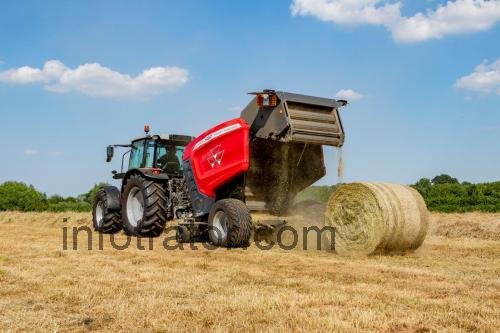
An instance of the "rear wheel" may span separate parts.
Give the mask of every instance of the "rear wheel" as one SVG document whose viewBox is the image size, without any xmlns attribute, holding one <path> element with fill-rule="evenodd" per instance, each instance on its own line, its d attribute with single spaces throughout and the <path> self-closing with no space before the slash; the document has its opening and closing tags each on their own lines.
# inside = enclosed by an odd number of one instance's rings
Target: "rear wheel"
<svg viewBox="0 0 500 333">
<path fill-rule="evenodd" d="M 251 234 L 251 229 L 252 225 L 250 212 L 247 207 L 242 201 L 235 199 L 222 199 L 214 204 L 209 215 L 208 226 L 208 233 L 210 241 L 215 245 L 231 248 L 238 247 L 248 247 Z"/>
<path fill-rule="evenodd" d="M 106 233 L 116 233 L 122 229 L 122 225 L 119 210 L 112 210 L 108 208 L 108 200 L 106 192 L 103 190 L 98 191 L 94 200 L 93 207 L 93 225 L 95 230 L 99 232 Z"/>
<path fill-rule="evenodd" d="M 127 181 L 124 188 L 122 196 L 122 217 L 124 230 L 131 235 L 151 237 L 159 236 L 163 232 L 166 221 L 166 214 L 167 202 L 165 192 L 162 184 L 146 179 L 139 175 L 132 175 Z"/>
</svg>

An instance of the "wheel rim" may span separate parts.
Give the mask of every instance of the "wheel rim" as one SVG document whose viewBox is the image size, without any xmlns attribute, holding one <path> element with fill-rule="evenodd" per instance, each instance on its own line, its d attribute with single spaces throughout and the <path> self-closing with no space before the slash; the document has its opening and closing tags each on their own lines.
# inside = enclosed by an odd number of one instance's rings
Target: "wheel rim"
<svg viewBox="0 0 500 333">
<path fill-rule="evenodd" d="M 213 219 L 212 228 L 210 231 L 212 235 L 212 239 L 215 239 L 220 243 L 224 242 L 227 236 L 228 223 L 227 222 L 227 216 L 225 212 L 221 210 L 216 212 Z"/>
<path fill-rule="evenodd" d="M 142 193 L 139 188 L 135 187 L 130 190 L 127 199 L 127 217 L 128 221 L 133 227 L 137 227 L 143 217 L 144 207 L 144 201 Z"/>
<path fill-rule="evenodd" d="M 102 201 L 99 201 L 97 205 L 96 204 L 96 209 L 95 213 L 97 226 L 100 228 L 103 226 L 104 220 L 104 205 Z"/>
</svg>

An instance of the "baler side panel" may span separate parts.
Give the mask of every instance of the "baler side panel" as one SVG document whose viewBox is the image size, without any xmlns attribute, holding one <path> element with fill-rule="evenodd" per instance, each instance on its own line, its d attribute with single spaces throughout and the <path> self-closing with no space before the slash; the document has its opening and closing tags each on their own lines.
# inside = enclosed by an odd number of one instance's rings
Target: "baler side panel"
<svg viewBox="0 0 500 333">
<path fill-rule="evenodd" d="M 218 125 L 207 131 L 195 139 L 187 146 L 183 159 L 185 161 L 189 159 L 191 164 L 195 180 L 200 193 L 215 198 L 215 190 L 234 177 L 247 171 L 249 166 L 249 126 L 241 118 L 237 118 Z"/>
</svg>

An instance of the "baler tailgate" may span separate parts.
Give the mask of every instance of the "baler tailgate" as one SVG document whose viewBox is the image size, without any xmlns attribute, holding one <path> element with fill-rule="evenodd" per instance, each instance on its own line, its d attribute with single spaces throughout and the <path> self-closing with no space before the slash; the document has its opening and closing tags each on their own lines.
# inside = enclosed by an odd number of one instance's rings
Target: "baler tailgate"
<svg viewBox="0 0 500 333">
<path fill-rule="evenodd" d="M 300 103 L 287 101 L 286 103 L 291 129 L 291 140 L 295 142 L 299 142 L 337 146 L 341 145 L 342 134 L 342 130 L 339 124 L 336 111 L 334 108 L 324 106 Z"/>
</svg>

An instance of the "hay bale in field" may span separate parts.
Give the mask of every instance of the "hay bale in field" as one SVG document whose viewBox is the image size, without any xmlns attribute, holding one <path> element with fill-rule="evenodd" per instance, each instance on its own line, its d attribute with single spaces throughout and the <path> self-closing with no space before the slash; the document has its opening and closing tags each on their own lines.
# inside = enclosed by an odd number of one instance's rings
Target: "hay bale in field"
<svg viewBox="0 0 500 333">
<path fill-rule="evenodd" d="M 422 198 L 418 192 L 411 187 L 397 184 L 377 183 L 352 183 L 339 186 L 330 198 L 325 213 L 325 224 L 336 228 L 335 241 L 335 251 L 340 254 L 347 255 L 367 255 L 376 252 L 404 251 L 418 248 L 425 238 L 428 228 L 429 214 Z"/>
</svg>

